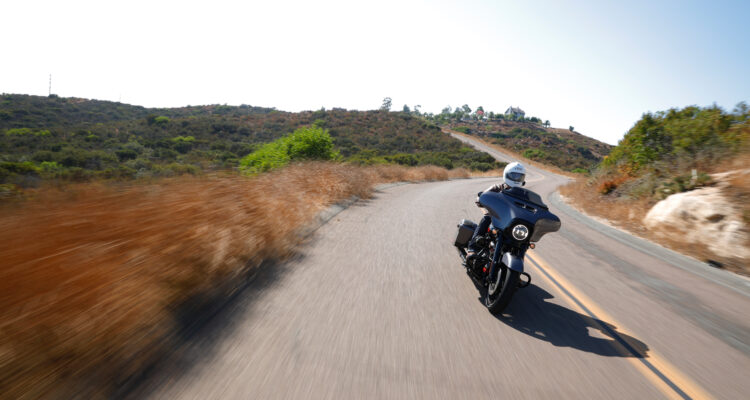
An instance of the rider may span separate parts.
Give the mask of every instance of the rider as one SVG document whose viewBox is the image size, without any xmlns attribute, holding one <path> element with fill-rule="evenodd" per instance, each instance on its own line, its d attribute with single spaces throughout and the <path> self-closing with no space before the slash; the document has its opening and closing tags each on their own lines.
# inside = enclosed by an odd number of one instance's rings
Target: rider
<svg viewBox="0 0 750 400">
<path fill-rule="evenodd" d="M 506 166 L 503 172 L 503 183 L 494 185 L 482 192 L 478 193 L 478 197 L 476 203 L 483 211 L 484 215 L 480 222 L 477 226 L 468 246 L 467 259 L 473 258 L 478 250 L 475 243 L 478 236 L 487 231 L 491 223 L 491 217 L 486 209 L 482 208 L 479 202 L 479 197 L 486 192 L 499 192 L 514 187 L 520 187 L 525 185 L 526 168 L 518 162 L 512 162 Z"/>
</svg>

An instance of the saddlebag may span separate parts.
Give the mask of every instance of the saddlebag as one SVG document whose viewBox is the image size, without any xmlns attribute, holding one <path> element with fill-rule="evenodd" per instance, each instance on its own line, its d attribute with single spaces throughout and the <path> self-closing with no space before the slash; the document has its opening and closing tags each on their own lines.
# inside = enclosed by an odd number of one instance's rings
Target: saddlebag
<svg viewBox="0 0 750 400">
<path fill-rule="evenodd" d="M 466 247 L 472 237 L 477 225 L 473 222 L 469 220 L 463 219 L 458 226 L 458 231 L 456 239 L 454 244 L 458 247 Z"/>
</svg>

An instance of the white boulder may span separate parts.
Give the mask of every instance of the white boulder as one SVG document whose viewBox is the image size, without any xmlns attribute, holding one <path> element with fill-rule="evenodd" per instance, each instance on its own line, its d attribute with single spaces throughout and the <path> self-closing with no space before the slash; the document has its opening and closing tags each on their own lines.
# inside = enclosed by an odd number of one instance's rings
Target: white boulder
<svg viewBox="0 0 750 400">
<path fill-rule="evenodd" d="M 664 237 L 669 237 L 683 242 L 694 243 L 703 243 L 714 253 L 728 257 L 750 258 L 750 249 L 747 244 L 749 237 L 738 206 L 734 204 L 722 194 L 722 185 L 675 194 L 670 196 L 653 206 L 642 222 L 650 230 Z"/>
</svg>

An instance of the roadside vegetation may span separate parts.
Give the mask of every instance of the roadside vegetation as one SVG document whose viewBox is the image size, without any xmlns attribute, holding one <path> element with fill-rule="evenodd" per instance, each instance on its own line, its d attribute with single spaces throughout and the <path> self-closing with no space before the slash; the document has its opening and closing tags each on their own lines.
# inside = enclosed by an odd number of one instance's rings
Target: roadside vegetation
<svg viewBox="0 0 750 400">
<path fill-rule="evenodd" d="M 740 103 L 731 113 L 715 106 L 702 108 L 694 106 L 644 114 L 611 152 L 587 177 L 562 188 L 561 192 L 588 213 L 601 216 L 643 235 L 651 235 L 641 221 L 652 206 L 671 195 L 708 186 L 722 185 L 724 194 L 739 208 L 745 225 L 744 231 L 750 233 L 750 183 L 745 172 L 749 168 L 750 152 L 750 113 L 745 103 Z M 699 243 L 683 243 L 678 235 L 666 240 L 671 246 L 703 259 L 717 260 L 727 268 L 749 274 L 745 261 L 732 258 L 732 254 L 714 254 Z M 728 172 L 722 182 L 716 179 L 716 174 Z"/>
<path fill-rule="evenodd" d="M 300 128 L 313 126 L 327 130 L 338 159 L 362 165 L 395 164 L 411 166 L 434 165 L 448 169 L 459 168 L 484 171 L 500 167 L 491 157 L 466 146 L 442 133 L 437 126 L 421 118 L 409 114 L 380 111 L 349 111 L 341 109 L 289 113 L 267 108 L 217 105 L 161 109 L 152 109 L 111 102 L 81 99 L 0 94 L 0 184 L 5 194 L 36 187 L 45 182 L 71 182 L 145 180 L 183 175 L 194 175 L 239 168 L 242 159 L 270 142 L 281 138 Z"/>
</svg>

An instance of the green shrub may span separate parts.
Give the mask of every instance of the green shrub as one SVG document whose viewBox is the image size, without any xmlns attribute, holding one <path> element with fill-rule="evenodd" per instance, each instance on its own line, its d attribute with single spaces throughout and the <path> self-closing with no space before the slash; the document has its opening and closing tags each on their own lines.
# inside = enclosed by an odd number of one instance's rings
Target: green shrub
<svg viewBox="0 0 750 400">
<path fill-rule="evenodd" d="M 547 154 L 543 151 L 539 149 L 527 149 L 522 152 L 522 156 L 526 158 L 533 159 L 542 159 L 546 158 Z"/>
<path fill-rule="evenodd" d="M 287 149 L 282 140 L 278 140 L 267 144 L 263 146 L 258 150 L 244 157 L 240 163 L 241 168 L 244 172 L 251 173 L 257 173 L 264 172 L 287 165 L 291 161 Z"/>
<path fill-rule="evenodd" d="M 292 160 L 304 160 L 308 159 L 327 160 L 337 159 L 338 155 L 335 151 L 334 153 L 332 140 L 327 130 L 319 127 L 303 127 L 294 131 L 291 136 L 287 137 L 285 141 L 288 148 L 288 154 Z"/>
<path fill-rule="evenodd" d="M 33 130 L 29 128 L 13 128 L 6 131 L 6 136 L 27 136 L 32 135 L 38 137 L 43 137 L 50 136 L 51 132 L 48 130 Z"/>
<path fill-rule="evenodd" d="M 121 162 L 137 158 L 139 154 L 138 152 L 133 149 L 128 148 L 124 148 L 122 149 L 114 151 L 118 158 Z"/>
<path fill-rule="evenodd" d="M 700 162 L 711 162 L 736 152 L 745 144 L 750 142 L 750 128 L 748 128 L 748 114 L 747 110 L 730 114 L 717 107 L 702 108 L 691 106 L 680 109 L 671 109 L 665 112 L 647 113 L 630 129 L 602 164 L 605 168 L 617 166 L 626 173 L 635 174 L 646 166 L 660 160 L 674 160 L 678 162 L 684 161 L 688 167 Z"/>
<path fill-rule="evenodd" d="M 31 158 L 33 161 L 38 162 L 53 161 L 55 156 L 53 152 L 45 150 L 41 150 L 34 153 Z"/>
<path fill-rule="evenodd" d="M 411 154 L 407 154 L 401 153 L 391 156 L 386 156 L 385 158 L 387 161 L 402 165 L 410 166 L 414 166 L 418 164 L 418 158 Z"/>
<path fill-rule="evenodd" d="M 311 160 L 331 160 L 340 158 L 338 153 L 333 150 L 332 140 L 327 130 L 316 126 L 298 128 L 290 135 L 264 145 L 256 151 L 244 157 L 240 163 L 242 170 L 247 173 L 258 173 L 281 167 L 292 161 Z"/>
<path fill-rule="evenodd" d="M 185 154 L 192 150 L 196 142 L 195 138 L 192 136 L 177 136 L 177 137 L 170 139 L 171 145 L 172 148 L 180 153 Z"/>
<path fill-rule="evenodd" d="M 32 134 L 32 130 L 29 128 L 12 128 L 14 129 L 9 129 L 6 131 L 6 135 L 9 136 L 23 136 Z"/>
<path fill-rule="evenodd" d="M 497 165 L 489 163 L 483 162 L 471 162 L 469 165 L 469 169 L 474 170 L 482 171 L 482 172 L 490 170 L 497 167 Z"/>
<path fill-rule="evenodd" d="M 168 117 L 164 116 L 159 116 L 155 118 L 154 119 L 154 123 L 157 125 L 165 125 L 169 123 L 170 121 L 170 119 Z"/>
<path fill-rule="evenodd" d="M 39 172 L 39 168 L 35 166 L 33 162 L 28 161 L 26 162 L 0 162 L 0 168 L 1 168 L 11 173 L 24 175 L 27 174 L 36 174 Z"/>
</svg>

